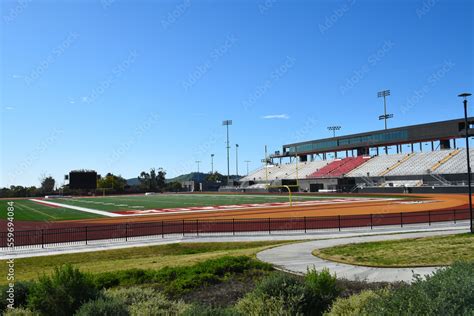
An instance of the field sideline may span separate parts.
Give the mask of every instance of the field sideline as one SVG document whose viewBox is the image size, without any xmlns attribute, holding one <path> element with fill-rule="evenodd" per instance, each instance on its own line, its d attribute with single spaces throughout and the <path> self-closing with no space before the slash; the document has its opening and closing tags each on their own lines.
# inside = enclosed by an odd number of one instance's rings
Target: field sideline
<svg viewBox="0 0 474 316">
<path fill-rule="evenodd" d="M 326 194 L 322 195 L 297 194 L 293 196 L 293 206 L 288 205 L 288 195 L 268 194 L 160 194 L 148 196 L 142 195 L 113 196 L 101 197 L 81 197 L 41 200 L 35 202 L 30 199 L 15 199 L 15 218 L 17 229 L 36 229 L 40 227 L 62 227 L 93 224 L 113 224 L 129 222 L 149 222 L 173 220 L 207 219 L 246 219 L 312 217 L 324 216 L 378 214 L 463 209 L 467 207 L 467 196 L 462 194 L 387 195 Z M 6 212 L 0 212 L 0 227 L 5 226 Z M 1 199 L 0 208 L 5 210 L 8 199 Z M 50 201 L 56 205 L 44 205 Z"/>
<path fill-rule="evenodd" d="M 173 214 L 193 212 L 208 212 L 233 209 L 259 207 L 288 206 L 289 199 L 288 195 L 277 195 L 265 194 L 261 195 L 251 194 L 158 194 L 149 196 L 139 195 L 96 197 L 83 197 L 48 199 L 42 199 L 36 198 L 15 200 L 15 219 L 23 221 L 48 221 L 75 220 L 107 217 L 107 216 L 155 214 Z M 296 205 L 308 203 L 329 204 L 348 202 L 360 202 L 377 201 L 398 199 L 403 197 L 385 197 L 329 195 L 325 196 L 305 195 L 296 195 L 291 199 Z M 0 208 L 4 209 L 8 200 L 0 200 Z M 6 214 L 2 212 L 0 219 L 6 219 Z"/>
</svg>

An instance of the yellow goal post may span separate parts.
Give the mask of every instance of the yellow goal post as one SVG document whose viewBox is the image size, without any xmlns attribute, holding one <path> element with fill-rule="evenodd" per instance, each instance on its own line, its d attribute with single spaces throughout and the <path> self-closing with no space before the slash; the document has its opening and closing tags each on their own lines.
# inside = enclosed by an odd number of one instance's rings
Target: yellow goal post
<svg viewBox="0 0 474 316">
<path fill-rule="evenodd" d="M 292 195 L 291 187 L 300 187 L 297 185 L 267 185 L 266 187 L 267 189 L 274 188 L 283 188 L 287 190 L 288 192 L 289 199 L 289 203 L 290 207 L 293 206 Z"/>
</svg>

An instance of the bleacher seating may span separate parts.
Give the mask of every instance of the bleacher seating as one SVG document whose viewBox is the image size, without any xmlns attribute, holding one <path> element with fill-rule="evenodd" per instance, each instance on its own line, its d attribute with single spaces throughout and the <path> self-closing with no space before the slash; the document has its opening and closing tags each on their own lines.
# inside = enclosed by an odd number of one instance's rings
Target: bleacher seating
<svg viewBox="0 0 474 316">
<path fill-rule="evenodd" d="M 291 163 L 279 165 L 269 165 L 266 167 L 264 166 L 252 172 L 247 176 L 244 177 L 239 181 L 244 182 L 253 181 L 257 182 L 266 181 L 266 180 L 271 181 L 285 179 L 289 179 L 304 178 L 308 175 L 322 168 L 333 160 L 317 160 L 315 161 L 299 162 L 297 167 L 295 163 Z"/>
<path fill-rule="evenodd" d="M 346 175 L 349 177 L 365 177 L 369 176 L 370 177 L 379 176 L 383 172 L 403 159 L 408 155 L 406 154 L 393 154 L 391 155 L 387 155 L 375 156 L 357 168 L 353 170 Z"/>
<path fill-rule="evenodd" d="M 439 150 L 441 151 L 426 152 L 422 152 L 414 153 L 410 159 L 408 159 L 392 170 L 385 174 L 385 176 L 397 176 L 416 175 L 420 175 L 427 174 L 431 173 L 431 168 L 448 155 L 453 151 L 451 150 Z"/>
<path fill-rule="evenodd" d="M 342 159 L 309 161 L 305 162 L 291 163 L 276 165 L 270 165 L 262 167 L 254 171 L 247 176 L 242 178 L 240 182 L 249 182 L 249 181 L 270 183 L 274 181 L 286 179 L 295 179 L 333 177 L 339 177 L 343 176 L 352 177 L 407 176 L 413 175 L 440 174 L 453 174 L 466 173 L 466 150 L 462 149 L 450 150 L 441 150 L 430 152 L 420 152 L 407 154 L 403 153 L 370 157 L 349 157 Z M 474 158 L 474 148 L 470 152 Z"/>
<path fill-rule="evenodd" d="M 466 162 L 467 158 L 466 155 L 467 151 L 464 148 L 459 151 L 459 153 L 455 155 L 437 168 L 433 173 L 440 174 L 450 174 L 467 173 L 467 166 Z M 472 157 L 474 154 L 474 149 L 471 149 L 470 151 L 471 165 L 472 163 Z"/>
<path fill-rule="evenodd" d="M 338 177 L 348 173 L 355 168 L 363 164 L 367 160 L 371 158 L 365 157 L 360 156 L 358 157 L 349 157 L 342 159 L 337 159 L 331 163 L 306 177 L 310 178 L 333 177 Z"/>
</svg>

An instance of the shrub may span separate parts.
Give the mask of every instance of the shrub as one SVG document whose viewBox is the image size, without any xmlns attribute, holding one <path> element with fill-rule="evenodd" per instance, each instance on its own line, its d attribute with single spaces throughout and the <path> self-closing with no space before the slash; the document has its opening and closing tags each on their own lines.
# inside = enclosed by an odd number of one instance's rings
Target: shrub
<svg viewBox="0 0 474 316">
<path fill-rule="evenodd" d="M 196 305 L 191 305 L 183 314 L 182 316 L 240 316 L 243 314 L 241 314 L 234 308 L 227 308 L 207 306 L 202 305 L 198 305 L 194 304 Z"/>
<path fill-rule="evenodd" d="M 369 290 L 367 291 L 362 291 L 361 293 L 353 295 L 347 298 L 337 298 L 333 304 L 329 312 L 324 315 L 326 316 L 353 316 L 364 315 L 363 309 L 369 301 L 375 299 L 379 297 L 380 293 Z"/>
<path fill-rule="evenodd" d="M 173 301 L 168 299 L 162 294 L 157 292 L 155 296 L 144 301 L 139 302 L 134 304 L 129 307 L 130 315 L 135 316 L 163 315 L 181 315 L 190 307 L 182 301 Z"/>
<path fill-rule="evenodd" d="M 25 282 L 21 282 L 17 281 L 14 285 L 14 307 L 21 307 L 27 305 L 27 298 L 29 290 L 31 286 L 31 283 Z M 8 285 L 0 286 L 0 311 L 6 310 L 8 303 L 7 299 L 8 295 L 7 291 L 8 289 Z"/>
<path fill-rule="evenodd" d="M 388 294 L 367 302 L 364 311 L 370 314 L 385 315 L 390 315 L 394 314 L 403 315 L 414 315 L 418 314 L 429 315 L 471 315 L 474 308 L 474 263 L 456 263 L 449 268 L 437 271 L 434 275 L 427 277 L 425 281 L 418 276 L 410 286 L 403 287 L 392 291 Z"/>
<path fill-rule="evenodd" d="M 189 305 L 180 300 L 176 301 L 169 300 L 167 297 L 151 288 L 129 287 L 131 288 L 126 288 L 112 289 L 104 291 L 104 297 L 108 299 L 122 302 L 129 307 L 130 315 L 176 315 L 181 314 L 188 309 Z"/>
<path fill-rule="evenodd" d="M 99 316 L 126 316 L 130 315 L 127 307 L 123 302 L 117 299 L 103 298 L 99 298 L 88 302 L 82 305 L 76 313 L 75 316 L 92 316 L 90 315 Z"/>
<path fill-rule="evenodd" d="M 71 315 L 84 303 L 97 297 L 98 292 L 94 285 L 92 280 L 89 275 L 84 274 L 70 265 L 65 265 L 55 269 L 51 276 L 42 275 L 38 281 L 32 284 L 28 298 L 28 305 L 33 311 L 37 311 L 41 314 L 52 315 Z"/>
<path fill-rule="evenodd" d="M 251 292 L 243 298 L 239 300 L 235 307 L 236 311 L 241 314 L 250 316 L 273 315 L 286 316 L 298 314 L 288 311 L 287 305 L 282 297 L 271 297 L 266 295 L 258 294 L 254 292 Z"/>
<path fill-rule="evenodd" d="M 131 288 L 121 288 L 111 289 L 104 291 L 104 297 L 111 299 L 116 299 L 121 301 L 128 306 L 145 301 L 150 299 L 157 295 L 161 295 L 153 289 L 151 288 L 129 287 Z"/>
<path fill-rule="evenodd" d="M 308 269 L 304 282 L 306 291 L 305 305 L 304 309 L 306 313 L 310 312 L 316 315 L 320 315 L 328 310 L 333 301 L 337 298 L 341 291 L 337 285 L 337 280 L 335 275 L 331 275 L 328 269 L 323 269 L 320 273 L 314 269 Z"/>
<path fill-rule="evenodd" d="M 108 288 L 118 286 L 127 286 L 138 285 L 148 283 L 155 283 L 166 293 L 172 295 L 180 295 L 192 289 L 220 282 L 224 280 L 228 277 L 235 274 L 258 270 L 263 271 L 269 271 L 273 269 L 271 265 L 243 256 L 237 257 L 224 257 L 203 261 L 192 266 L 180 267 L 166 267 L 157 271 L 136 269 L 123 271 L 102 273 L 96 276 L 95 283 L 98 288 Z"/>
<path fill-rule="evenodd" d="M 5 316 L 37 316 L 38 314 L 31 311 L 31 310 L 20 307 L 12 309 L 8 309 L 2 314 Z"/>
<path fill-rule="evenodd" d="M 251 293 L 238 302 L 238 309 L 242 314 L 249 313 L 256 315 L 259 313 L 271 313 L 269 314 L 285 312 L 293 315 L 303 313 L 305 304 L 305 290 L 303 282 L 298 277 L 285 273 L 275 272 L 262 280 Z"/>
</svg>

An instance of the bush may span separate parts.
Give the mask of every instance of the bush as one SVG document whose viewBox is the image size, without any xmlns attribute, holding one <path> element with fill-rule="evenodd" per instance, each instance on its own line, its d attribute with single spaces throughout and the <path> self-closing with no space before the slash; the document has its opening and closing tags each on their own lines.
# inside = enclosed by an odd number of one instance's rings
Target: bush
<svg viewBox="0 0 474 316">
<path fill-rule="evenodd" d="M 167 299 L 164 295 L 157 292 L 155 296 L 147 300 L 140 302 L 134 304 L 129 307 L 130 315 L 135 316 L 163 315 L 181 315 L 190 307 L 182 301 L 174 301 Z"/>
<path fill-rule="evenodd" d="M 92 280 L 89 275 L 84 274 L 70 265 L 65 265 L 55 269 L 51 276 L 42 275 L 38 281 L 32 284 L 28 298 L 28 305 L 33 311 L 37 311 L 41 314 L 52 315 L 71 315 L 84 303 L 97 297 L 98 292 L 94 285 Z"/>
<path fill-rule="evenodd" d="M 268 315 L 272 315 L 287 316 L 298 314 L 288 311 L 287 305 L 282 297 L 271 297 L 266 295 L 256 294 L 255 292 L 251 292 L 243 298 L 239 300 L 235 307 L 237 312 L 243 315 L 255 316 Z"/>
<path fill-rule="evenodd" d="M 181 314 L 188 309 L 189 305 L 180 300 L 176 301 L 169 300 L 167 297 L 151 288 L 130 287 L 132 288 L 125 288 L 106 290 L 104 293 L 104 297 L 110 300 L 114 300 L 119 301 L 128 306 L 131 315 L 176 315 Z"/>
<path fill-rule="evenodd" d="M 247 295 L 237 303 L 237 310 L 243 314 L 249 313 L 253 315 L 290 313 L 292 315 L 303 313 L 305 305 L 305 290 L 304 283 L 298 277 L 285 273 L 275 272 L 262 280 L 250 294 Z"/>
<path fill-rule="evenodd" d="M 425 281 L 418 276 L 411 285 L 394 290 L 389 293 L 367 303 L 364 309 L 368 314 L 387 315 L 397 314 L 400 315 L 414 315 L 418 314 L 427 315 L 471 315 L 474 308 L 474 263 L 456 263 L 449 268 L 437 271 L 434 275 L 427 277 Z"/>
<path fill-rule="evenodd" d="M 239 313 L 236 309 L 232 308 L 227 308 L 217 307 L 198 305 L 191 305 L 183 314 L 183 316 L 239 316 L 243 315 Z"/>
<path fill-rule="evenodd" d="M 111 289 L 104 291 L 104 297 L 111 299 L 116 299 L 121 301 L 125 304 L 129 306 L 135 304 L 148 300 L 159 294 L 154 289 L 150 288 L 131 287 L 129 288 L 123 288 Z"/>
<path fill-rule="evenodd" d="M 304 282 L 306 291 L 306 295 L 304 311 L 315 315 L 320 315 L 327 311 L 332 303 L 338 296 L 341 292 L 337 285 L 337 281 L 336 276 L 331 275 L 328 269 L 323 269 L 320 273 L 314 269 L 308 269 Z"/>
<path fill-rule="evenodd" d="M 99 298 L 99 299 L 88 302 L 82 305 L 78 311 L 76 312 L 75 316 L 92 316 L 90 315 L 99 316 L 126 316 L 130 315 L 127 306 L 121 300 L 115 299 Z"/>
<path fill-rule="evenodd" d="M 369 301 L 378 298 L 381 293 L 385 293 L 387 292 L 377 292 L 369 290 L 367 291 L 362 291 L 361 293 L 353 295 L 347 298 L 340 298 L 336 299 L 329 312 L 324 315 L 326 316 L 353 316 L 364 315 L 364 309 Z"/>
<path fill-rule="evenodd" d="M 24 282 L 15 282 L 14 287 L 14 306 L 19 307 L 26 306 L 28 293 L 32 283 Z M 7 300 L 8 296 L 6 291 L 10 288 L 6 285 L 0 287 L 0 311 L 6 310 L 8 304 Z"/>
<path fill-rule="evenodd" d="M 9 309 L 8 309 L 2 314 L 5 316 L 34 316 L 38 315 L 38 314 L 31 311 L 31 310 L 20 307 L 19 308 Z"/>
<path fill-rule="evenodd" d="M 118 286 L 128 286 L 139 285 L 149 283 L 156 283 L 166 294 L 173 295 L 180 295 L 199 287 L 218 283 L 224 280 L 229 276 L 254 270 L 269 271 L 273 269 L 271 265 L 243 256 L 236 257 L 224 257 L 203 261 L 192 266 L 178 267 L 166 267 L 159 270 L 146 270 L 136 269 L 114 272 L 101 273 L 95 277 L 95 283 L 98 288 L 108 288 Z"/>
</svg>

